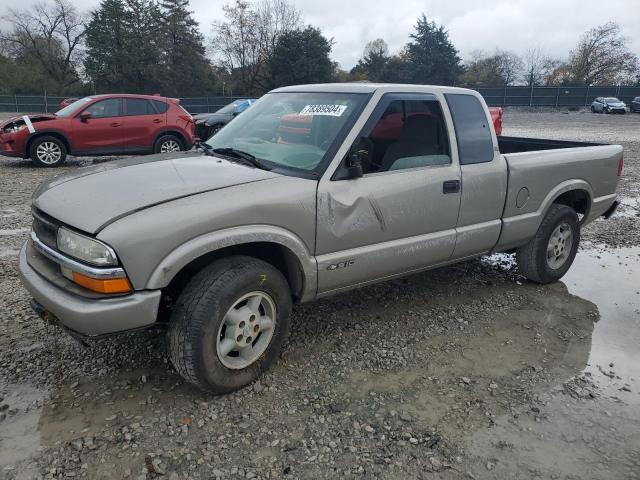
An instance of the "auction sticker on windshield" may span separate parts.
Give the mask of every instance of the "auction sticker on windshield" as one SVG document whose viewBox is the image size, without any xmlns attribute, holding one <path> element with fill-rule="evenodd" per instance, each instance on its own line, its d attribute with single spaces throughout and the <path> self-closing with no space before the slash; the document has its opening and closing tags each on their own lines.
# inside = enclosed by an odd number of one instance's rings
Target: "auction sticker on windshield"
<svg viewBox="0 0 640 480">
<path fill-rule="evenodd" d="M 347 105 L 306 105 L 302 110 L 299 115 L 324 115 L 340 117 L 347 110 Z"/>
</svg>

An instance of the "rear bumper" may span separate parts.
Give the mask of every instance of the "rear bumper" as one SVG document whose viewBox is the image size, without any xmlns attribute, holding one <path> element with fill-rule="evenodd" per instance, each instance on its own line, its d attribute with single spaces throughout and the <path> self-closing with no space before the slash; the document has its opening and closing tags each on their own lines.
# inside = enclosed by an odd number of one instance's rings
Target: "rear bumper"
<svg viewBox="0 0 640 480">
<path fill-rule="evenodd" d="M 51 321 L 51 315 L 64 326 L 69 329 L 85 336 L 97 336 L 145 327 L 156 322 L 161 294 L 159 290 L 136 292 L 130 295 L 105 299 L 85 298 L 68 292 L 52 284 L 37 273 L 27 262 L 26 245 L 22 249 L 19 256 L 19 270 L 22 282 L 42 310 L 38 312 L 42 317 L 44 311 Z"/>
</svg>

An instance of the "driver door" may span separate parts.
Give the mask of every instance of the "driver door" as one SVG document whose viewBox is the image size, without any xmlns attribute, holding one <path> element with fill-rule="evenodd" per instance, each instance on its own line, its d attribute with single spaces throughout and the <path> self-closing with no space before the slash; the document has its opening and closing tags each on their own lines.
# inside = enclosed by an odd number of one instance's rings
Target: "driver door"
<svg viewBox="0 0 640 480">
<path fill-rule="evenodd" d="M 340 167 L 331 178 L 320 182 L 317 200 L 317 237 L 316 252 L 318 267 L 318 294 L 323 295 L 422 269 L 449 260 L 453 254 L 456 238 L 456 226 L 460 203 L 460 187 L 461 173 L 456 156 L 452 152 L 447 132 L 451 120 L 445 115 L 439 99 L 431 94 L 387 94 L 382 97 L 360 135 L 368 151 L 368 157 L 362 178 L 340 180 Z"/>
<path fill-rule="evenodd" d="M 122 100 L 118 98 L 110 98 L 99 100 L 90 105 L 72 119 L 72 135 L 71 142 L 74 154 L 118 154 L 123 153 L 123 126 L 124 122 Z M 92 115 L 84 121 L 81 117 L 84 112 Z"/>
</svg>

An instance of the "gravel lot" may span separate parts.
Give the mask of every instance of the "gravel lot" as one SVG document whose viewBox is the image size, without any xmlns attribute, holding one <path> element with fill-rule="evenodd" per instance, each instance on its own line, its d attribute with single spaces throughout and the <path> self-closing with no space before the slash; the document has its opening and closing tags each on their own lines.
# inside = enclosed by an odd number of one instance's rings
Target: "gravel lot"
<svg viewBox="0 0 640 480">
<path fill-rule="evenodd" d="M 31 311 L 17 275 L 16 256 L 30 229 L 30 194 L 42 180 L 92 161 L 71 159 L 65 167 L 54 171 L 33 168 L 29 161 L 0 158 L 0 478 L 196 478 L 253 478 L 618 479 L 640 478 L 640 115 L 611 116 L 580 113 L 506 111 L 505 135 L 587 140 L 624 144 L 625 172 L 619 191 L 623 206 L 609 221 L 599 220 L 584 229 L 582 248 L 569 274 L 558 284 L 542 287 L 523 281 L 508 255 L 498 255 L 370 287 L 296 308 L 289 343 L 277 365 L 256 384 L 233 394 L 214 398 L 187 386 L 168 364 L 163 335 L 152 332 L 105 340 L 85 349 L 53 327 L 46 327 Z"/>
</svg>

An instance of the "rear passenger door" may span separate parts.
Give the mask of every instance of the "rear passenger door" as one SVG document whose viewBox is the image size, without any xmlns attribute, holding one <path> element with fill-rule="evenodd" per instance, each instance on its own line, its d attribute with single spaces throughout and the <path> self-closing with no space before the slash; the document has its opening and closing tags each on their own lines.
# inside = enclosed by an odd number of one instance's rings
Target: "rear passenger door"
<svg viewBox="0 0 640 480">
<path fill-rule="evenodd" d="M 507 168 L 506 161 L 499 151 L 496 137 L 491 128 L 491 116 L 481 100 L 473 94 L 445 94 L 453 122 L 462 179 L 461 190 L 460 211 L 456 227 L 457 235 L 454 257 L 458 258 L 487 253 L 496 245 L 500 234 L 507 187 Z"/>
<path fill-rule="evenodd" d="M 150 152 L 153 148 L 153 143 L 159 131 L 165 127 L 166 123 L 166 116 L 164 112 L 160 113 L 151 100 L 142 98 L 124 98 L 125 113 L 123 133 L 124 131 L 124 145 L 125 151 L 132 153 Z"/>
<path fill-rule="evenodd" d="M 366 150 L 368 159 L 364 164 L 364 176 L 347 180 L 342 174 L 345 162 L 334 172 L 327 171 L 318 186 L 316 255 L 318 266 L 319 295 L 409 272 L 447 261 L 454 251 L 460 195 L 460 169 L 452 154 L 447 131 L 447 120 L 438 97 L 430 94 L 394 94 L 383 95 L 360 134 L 357 148 Z"/>
</svg>

